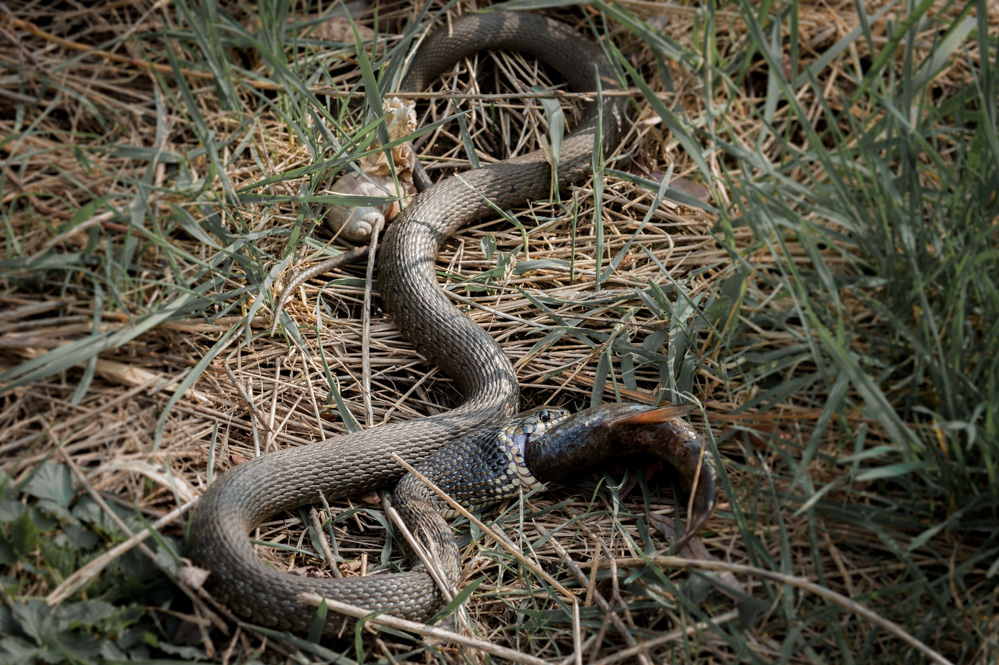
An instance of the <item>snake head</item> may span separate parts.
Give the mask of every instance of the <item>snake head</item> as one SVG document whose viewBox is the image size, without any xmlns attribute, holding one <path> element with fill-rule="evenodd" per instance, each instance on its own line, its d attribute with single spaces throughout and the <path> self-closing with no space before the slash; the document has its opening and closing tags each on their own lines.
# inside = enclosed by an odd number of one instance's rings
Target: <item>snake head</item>
<svg viewBox="0 0 999 665">
<path fill-rule="evenodd" d="M 516 455 L 523 457 L 528 443 L 542 435 L 549 430 L 569 417 L 569 411 L 563 409 L 546 407 L 541 407 L 523 413 L 508 420 L 499 433 L 500 441 L 510 449 Z"/>
<path fill-rule="evenodd" d="M 515 482 L 504 485 L 512 495 L 515 486 L 527 490 L 537 488 L 544 484 L 538 481 L 528 468 L 525 458 L 526 450 L 548 431 L 569 418 L 570 414 L 568 410 L 546 407 L 541 407 L 520 414 L 505 421 L 497 434 L 497 442 L 505 453 L 508 460 L 505 477 Z"/>
</svg>

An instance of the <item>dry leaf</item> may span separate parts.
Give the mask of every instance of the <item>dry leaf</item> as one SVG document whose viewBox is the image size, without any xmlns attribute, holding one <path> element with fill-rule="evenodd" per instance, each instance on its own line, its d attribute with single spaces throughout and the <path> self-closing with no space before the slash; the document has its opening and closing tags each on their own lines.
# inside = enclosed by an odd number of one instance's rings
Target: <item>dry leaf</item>
<svg viewBox="0 0 999 665">
<path fill-rule="evenodd" d="M 193 589 L 201 589 L 210 574 L 210 571 L 191 565 L 186 565 L 177 568 L 177 576 L 180 581 L 187 586 Z"/>
</svg>

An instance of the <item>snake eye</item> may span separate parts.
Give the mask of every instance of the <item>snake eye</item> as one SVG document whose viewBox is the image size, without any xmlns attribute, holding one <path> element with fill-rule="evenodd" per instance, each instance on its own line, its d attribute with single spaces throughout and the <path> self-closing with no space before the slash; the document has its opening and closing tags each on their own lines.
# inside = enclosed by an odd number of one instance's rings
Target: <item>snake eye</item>
<svg viewBox="0 0 999 665">
<path fill-rule="evenodd" d="M 549 412 L 543 410 L 540 414 L 539 418 L 540 418 L 541 422 L 548 422 L 551 420 L 551 416 Z"/>
</svg>

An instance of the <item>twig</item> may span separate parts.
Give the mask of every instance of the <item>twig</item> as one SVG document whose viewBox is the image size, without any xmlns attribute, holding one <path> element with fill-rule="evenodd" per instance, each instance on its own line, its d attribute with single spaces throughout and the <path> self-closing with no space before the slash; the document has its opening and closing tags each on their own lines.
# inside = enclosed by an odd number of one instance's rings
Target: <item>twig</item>
<svg viewBox="0 0 999 665">
<path fill-rule="evenodd" d="M 489 654 L 516 662 L 534 665 L 550 665 L 545 660 L 487 642 L 442 629 L 384 614 L 374 615 L 368 610 L 313 593 L 307 592 L 299 595 L 299 600 L 310 606 L 319 606 L 324 599 L 328 608 L 339 613 L 357 618 L 366 618 L 368 623 L 384 626 L 446 641 L 482 651 Z"/>
<path fill-rule="evenodd" d="M 312 380 L 312 373 L 308 371 L 303 372 L 308 388 L 307 392 L 313 409 L 313 414 L 319 426 L 320 431 L 322 434 L 322 411 L 316 398 L 316 392 Z M 307 367 L 310 362 L 315 363 L 314 359 L 306 353 L 305 349 L 300 349 L 303 362 Z M 323 439 L 327 438 L 323 432 Z M 336 381 L 335 375 L 332 380 Z M 334 386 L 330 386 L 331 391 Z"/>
<path fill-rule="evenodd" d="M 449 604 L 454 599 L 456 590 L 441 568 L 440 559 L 436 551 L 428 551 L 427 547 L 417 539 L 396 509 L 391 504 L 390 498 L 386 494 L 384 504 L 386 513 L 390 519 L 422 562 Z M 462 629 L 471 631 L 470 620 L 463 605 L 456 615 L 457 624 Z M 433 542 L 426 543 L 433 549 Z"/>
<path fill-rule="evenodd" d="M 311 507 L 309 511 L 309 516 L 312 527 L 324 556 L 333 576 L 339 578 L 342 576 L 332 551 L 330 545 L 322 528 L 322 521 L 316 508 Z"/>
<path fill-rule="evenodd" d="M 682 558 L 715 561 L 720 560 L 708 551 L 701 539 L 695 536 L 689 540 L 683 548 L 679 549 L 674 548 L 674 555 Z M 735 600 L 739 601 L 739 594 L 746 595 L 751 595 L 733 574 L 723 571 L 716 580 L 724 585 L 718 589 Z M 649 517 L 649 523 L 657 529 L 662 535 L 671 540 L 676 540 L 675 519 L 653 513 Z M 594 566 L 594 572 L 598 568 Z"/>
<path fill-rule="evenodd" d="M 414 392 L 421 394 L 422 387 L 423 383 L 435 376 L 435 369 L 429 372 L 420 374 L 419 378 L 401 395 L 392 404 L 385 412 L 382 418 L 383 423 L 388 422 L 391 417 L 396 411 L 400 409 L 403 404 L 406 404 L 410 397 Z"/>
<path fill-rule="evenodd" d="M 280 293 L 275 303 L 272 327 L 269 333 L 273 335 L 279 322 L 280 314 L 289 298 L 294 291 L 308 280 L 320 274 L 337 269 L 361 259 L 368 251 L 368 247 L 356 247 L 341 254 L 321 262 L 294 275 Z"/>
<path fill-rule="evenodd" d="M 395 526 L 427 569 L 428 573 L 449 603 L 455 597 L 454 591 L 441 568 L 437 557 L 433 556 L 414 535 L 402 519 L 397 510 L 390 505 L 386 504 L 385 511 Z"/>
<path fill-rule="evenodd" d="M 622 637 L 629 645 L 635 647 L 639 646 L 632 632 L 624 625 L 623 621 L 614 611 L 614 605 L 606 600 L 599 591 L 594 590 L 593 597 Z M 552 537 L 549 541 L 557 551 L 560 557 L 581 586 L 587 587 L 587 576 L 559 542 Z M 651 665 L 651 661 L 646 653 L 640 650 L 637 652 L 637 658 L 642 665 Z M 535 520 L 534 522 L 535 528 L 544 536 L 548 535 L 549 531 Z M 599 546 L 595 560 L 599 562 Z"/>
<path fill-rule="evenodd" d="M 247 408 L 253 416 L 254 423 L 262 427 L 265 431 L 270 432 L 270 428 L 266 419 L 259 411 L 254 404 L 251 396 L 244 387 L 237 379 L 229 367 L 225 364 L 225 370 L 228 376 L 246 404 Z M 258 457 L 260 453 L 258 442 L 256 452 Z"/>
<path fill-rule="evenodd" d="M 270 411 L 268 415 L 268 423 L 269 431 L 265 441 L 264 450 L 269 451 L 273 444 L 278 431 L 275 424 L 278 396 L 281 391 L 281 364 L 282 358 L 279 356 L 275 358 L 274 369 L 273 387 L 271 395 L 271 400 Z"/>
<path fill-rule="evenodd" d="M 247 383 L 245 387 L 241 385 L 236 386 L 254 417 L 250 418 L 251 429 L 254 447 L 254 456 L 259 458 L 262 453 L 260 443 L 260 424 L 264 427 L 268 434 L 270 434 L 269 425 L 266 421 L 262 413 L 254 406 L 252 377 Z M 242 374 L 243 366 L 243 354 L 237 351 L 236 357 L 238 363 L 237 368 Z M 235 377 L 226 363 L 226 370 L 231 380 L 235 382 Z"/>
<path fill-rule="evenodd" d="M 574 661 L 575 665 L 582 665 L 582 661 L 583 645 L 581 637 L 580 612 L 578 600 L 574 599 L 572 607 L 573 648 L 574 650 Z"/>
<path fill-rule="evenodd" d="M 271 450 L 277 437 L 284 429 L 287 423 L 293 415 L 297 415 L 297 409 L 300 404 L 305 398 L 305 394 L 300 394 L 296 400 L 296 401 L 287 412 L 281 422 L 275 426 L 271 435 L 268 439 L 267 450 Z"/>
<path fill-rule="evenodd" d="M 456 293 L 450 290 L 444 290 L 445 295 L 454 300 L 489 313 L 500 318 L 524 325 L 549 330 L 551 326 L 540 322 L 529 320 L 503 312 Z M 557 320 L 561 318 L 556 315 L 543 313 Z"/>
<path fill-rule="evenodd" d="M 589 102 L 595 101 L 600 96 L 607 98 L 612 97 L 644 97 L 649 94 L 635 87 L 622 90 L 583 91 L 578 92 L 558 90 L 550 90 L 538 92 L 528 91 L 509 93 L 461 93 L 454 91 L 426 92 L 393 92 L 390 96 L 406 99 L 457 99 L 490 101 L 497 100 L 548 99 L 552 98 L 565 99 L 576 99 Z M 660 92 L 651 94 L 659 98 L 671 100 L 675 98 L 675 93 Z M 335 94 L 361 96 L 362 93 L 346 93 L 338 90 Z M 332 93 L 332 89 L 326 86 L 326 90 L 317 89 L 313 92 L 322 93 L 328 91 Z"/>
<path fill-rule="evenodd" d="M 44 71 L 45 69 L 35 56 L 30 49 L 25 48 L 21 41 L 13 34 L 9 32 L 4 28 L 0 27 L 0 36 L 2 36 L 12 43 L 33 66 Z M 4 5 L 0 5 L 0 9 L 5 16 L 12 22 L 16 21 L 9 9 Z"/>
<path fill-rule="evenodd" d="M 639 645 L 625 649 L 603 659 L 591 663 L 591 665 L 609 665 L 626 659 L 663 644 L 679 640 L 683 636 L 711 629 L 715 625 L 728 622 L 738 618 L 739 614 L 738 610 L 731 610 L 709 621 L 703 621 L 687 627 L 678 629 L 643 642 Z"/>
<path fill-rule="evenodd" d="M 586 588 L 587 590 L 584 605 L 588 606 L 592 603 L 594 595 L 596 591 L 596 574 L 599 569 L 597 565 L 593 565 L 588 581 L 586 583 Z M 595 561 L 599 561 L 600 555 L 600 548 L 595 537 L 593 537 L 595 548 L 593 555 Z M 568 554 L 566 553 L 562 558 L 567 558 Z M 579 581 L 582 585 L 582 580 Z"/>
<path fill-rule="evenodd" d="M 591 638 L 594 639 L 593 646 L 590 656 L 589 662 L 595 661 L 600 651 L 600 646 L 602 645 L 611 621 L 611 616 L 616 616 L 614 604 L 606 611 L 599 630 L 595 635 L 591 635 Z M 640 654 L 640 657 L 644 657 L 644 654 Z"/>
</svg>

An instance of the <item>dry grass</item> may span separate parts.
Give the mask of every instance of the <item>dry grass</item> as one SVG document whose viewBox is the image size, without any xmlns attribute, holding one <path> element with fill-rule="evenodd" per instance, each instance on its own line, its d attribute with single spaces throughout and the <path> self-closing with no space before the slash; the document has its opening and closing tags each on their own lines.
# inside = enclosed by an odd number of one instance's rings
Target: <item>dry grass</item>
<svg viewBox="0 0 999 665">
<path fill-rule="evenodd" d="M 207 9 L 130 1 L 93 8 L 42 3 L 0 14 L 0 150 L 4 164 L 0 291 L 0 371 L 8 374 L 0 405 L 2 468 L 21 484 L 44 461 L 73 464 L 76 485 L 152 522 L 194 501 L 216 474 L 245 458 L 348 431 L 331 393 L 338 392 L 356 423 L 367 427 L 443 410 L 457 398 L 449 380 L 422 360 L 375 304 L 369 336 L 362 335 L 363 265 L 308 282 L 286 308 L 298 333 L 269 336 L 275 281 L 332 253 L 328 231 L 315 223 L 325 175 L 309 167 L 338 161 L 331 141 L 316 127 L 314 98 L 341 127 L 327 130 L 344 145 L 362 123 L 361 71 L 353 47 L 315 41 L 273 46 L 277 28 L 237 3 L 227 7 L 229 26 Z M 801 347 L 817 343 L 808 322 L 789 317 L 795 296 L 771 276 L 791 266 L 854 270 L 854 249 L 785 238 L 777 251 L 750 226 L 729 223 L 747 166 L 720 149 L 702 155 L 712 180 L 635 88 L 629 131 L 603 183 L 598 229 L 592 182 L 514 213 L 522 229 L 499 218 L 471 225 L 449 242 L 436 263 L 446 286 L 504 349 L 518 371 L 525 408 L 546 403 L 578 409 L 596 402 L 690 398 L 704 407 L 692 420 L 724 461 L 724 497 L 700 538 L 712 557 L 818 582 L 902 624 L 919 608 L 880 601 L 877 594 L 910 567 L 884 539 L 801 503 L 827 485 L 826 501 L 879 509 L 882 504 L 864 482 L 841 483 L 844 436 L 863 428 L 868 449 L 892 442 L 891 434 L 860 406 L 831 415 L 824 407 L 829 391 L 853 388 L 794 381 L 825 369 Z M 580 595 L 578 626 L 568 605 L 488 539 L 469 538 L 467 521 L 458 520 L 467 583 L 482 580 L 467 605 L 467 633 L 554 662 L 571 660 L 578 639 L 582 662 L 610 662 L 632 643 L 653 645 L 637 656 L 643 662 L 889 662 L 903 648 L 897 639 L 831 604 L 751 576 L 737 576 L 755 603 L 726 597 L 705 574 L 655 568 L 603 569 L 615 560 L 668 551 L 670 542 L 649 520 L 674 515 L 669 473 L 648 477 L 634 465 L 581 476 L 570 485 L 487 513 L 527 554 Z M 633 1 L 624 9 L 662 29 L 688 61 L 669 64 L 667 86 L 647 40 L 583 7 L 553 9 L 550 13 L 612 43 L 666 105 L 698 127 L 779 165 L 805 134 L 786 104 L 762 123 L 759 109 L 769 89 L 763 58 L 749 58 L 706 107 L 706 74 L 691 65 L 716 66 L 741 48 L 748 29 L 743 13 L 720 11 L 707 23 L 703 9 Z M 549 132 L 540 101 L 505 98 L 497 102 L 446 95 L 418 105 L 423 126 L 462 110 L 482 163 L 529 151 Z M 161 639 L 199 648 L 213 661 L 275 660 L 295 647 L 241 626 L 225 634 L 177 626 L 207 605 L 173 592 L 177 600 L 162 607 Z M 458 66 L 435 89 L 479 94 L 524 92 L 536 84 L 555 86 L 535 61 L 503 53 Z M 805 116 L 821 124 L 824 104 L 842 108 L 835 90 L 855 91 L 871 52 L 889 43 L 893 26 L 882 17 L 820 72 L 828 100 L 806 93 L 798 101 Z M 351 500 L 334 528 L 347 575 L 388 563 L 381 517 L 361 500 Z M 798 6 L 797 65 L 805 69 L 859 24 L 854 3 L 807 3 Z M 253 538 L 294 549 L 260 548 L 262 556 L 284 570 L 316 565 L 311 537 L 298 515 L 282 515 L 262 526 Z M 477 652 L 415 643 L 383 633 L 365 642 L 366 658 L 483 662 Z M 468 167 L 468 157 L 456 122 L 432 131 L 422 150 L 433 177 Z M 943 530 L 908 553 L 919 568 L 972 559 L 975 548 Z M 935 76 L 933 94 L 945 100 L 981 63 L 971 44 Z M 969 649 L 961 636 L 917 635 L 948 656 L 985 664 L 996 653 L 995 637 Z M 63 579 L 16 563 L 4 574 L 21 585 L 3 596 L 49 596 Z M 407 2 L 383 2 L 379 58 L 413 24 Z M 640 225 L 656 195 L 640 182 L 667 173 L 700 207 L 665 201 Z M 842 311 L 875 330 L 879 313 L 844 293 Z M 361 406 L 362 344 L 370 348 L 372 417 Z M 961 619 L 971 636 L 997 621 L 987 603 L 978 605 L 983 624 Z M 821 178 L 822 163 L 783 173 L 802 184 Z M 185 518 L 156 528 L 174 546 L 183 537 Z M 219 41 L 242 38 L 239 25 L 252 26 L 263 45 Z M 745 368 L 762 359 L 775 366 L 766 382 Z M 488 235 L 496 239 L 497 255 L 488 260 L 480 247 Z M 924 58 L 937 42 L 929 35 L 914 42 Z M 347 635 L 335 652 L 359 658 Z M 622 624 L 610 624 L 600 602 L 613 606 Z M 156 562 L 171 573 L 177 561 L 162 555 Z M 721 616 L 709 630 L 683 629 Z M 290 76 L 308 87 L 288 94 Z M 943 17 L 961 8 L 939 1 Z M 266 49 L 289 67 L 278 72 Z M 521 248 L 505 266 L 495 258 Z M 206 19 L 200 33 L 188 12 Z M 574 578 L 569 560 L 588 577 Z"/>
</svg>

